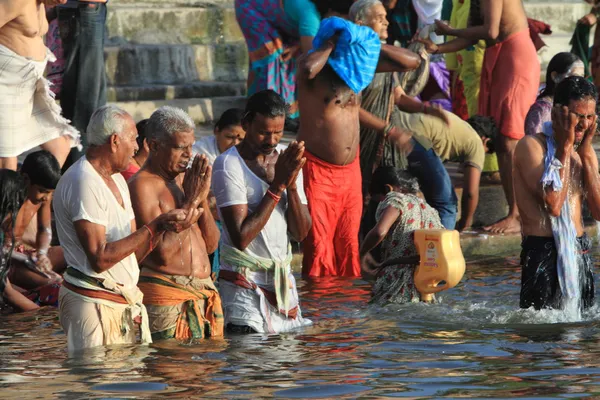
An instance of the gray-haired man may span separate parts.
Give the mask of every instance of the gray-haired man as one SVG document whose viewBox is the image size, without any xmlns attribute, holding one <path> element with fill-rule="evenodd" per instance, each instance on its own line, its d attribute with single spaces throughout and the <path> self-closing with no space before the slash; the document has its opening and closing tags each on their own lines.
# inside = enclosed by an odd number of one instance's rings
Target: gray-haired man
<svg viewBox="0 0 600 400">
<path fill-rule="evenodd" d="M 141 320 L 142 326 L 142 342 L 151 342 L 141 293 L 137 286 L 139 273 L 138 260 L 142 260 L 162 238 L 166 230 L 178 231 L 198 217 L 198 213 L 173 210 L 165 214 L 158 214 L 144 225 L 137 229 L 126 182 L 120 172 L 126 169 L 137 148 L 135 123 L 129 114 L 115 106 L 106 106 L 99 109 L 93 114 L 87 130 L 90 145 L 85 155 L 69 168 L 60 180 L 55 191 L 53 204 L 58 235 L 68 264 L 59 298 L 61 324 L 68 338 L 68 350 L 77 350 L 104 345 L 134 343 L 136 339 L 136 326 Z"/>
<path fill-rule="evenodd" d="M 154 338 L 200 339 L 209 336 L 221 336 L 223 332 L 223 315 L 220 298 L 211 278 L 211 266 L 208 255 L 217 249 L 220 234 L 208 205 L 207 196 L 210 190 L 211 168 L 205 155 L 195 157 L 191 169 L 186 169 L 192 157 L 192 146 L 194 142 L 194 122 L 183 110 L 166 106 L 154 112 L 148 121 L 145 130 L 150 149 L 147 161 L 137 174 L 128 181 L 137 224 L 144 224 L 162 213 L 178 208 L 201 213 L 199 219 L 185 226 L 186 230 L 180 233 L 170 232 L 166 234 L 143 263 L 139 286 L 144 294 L 144 303 L 148 309 L 150 328 Z M 176 178 L 184 171 L 185 176 L 181 185 Z"/>
</svg>

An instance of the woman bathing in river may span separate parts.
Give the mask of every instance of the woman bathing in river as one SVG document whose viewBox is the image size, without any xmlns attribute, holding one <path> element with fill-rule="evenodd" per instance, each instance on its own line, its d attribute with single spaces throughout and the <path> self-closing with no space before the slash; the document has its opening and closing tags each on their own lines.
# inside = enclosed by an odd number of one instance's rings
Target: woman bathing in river
<svg viewBox="0 0 600 400">
<path fill-rule="evenodd" d="M 415 230 L 422 229 L 443 229 L 438 212 L 417 196 L 419 189 L 416 179 L 403 170 L 392 167 L 380 167 L 374 172 L 370 187 L 370 192 L 373 199 L 377 199 L 381 201 L 377 209 L 376 216 L 377 224 L 366 236 L 360 250 L 365 272 L 376 275 L 376 280 L 373 286 L 371 303 L 377 304 L 419 302 L 421 297 L 415 286 L 413 277 L 418 261 L 418 253 L 413 239 Z M 401 257 L 409 258 L 412 262 L 408 264 L 378 265 L 369 253 L 381 243 L 381 259 L 389 260 Z"/>
</svg>

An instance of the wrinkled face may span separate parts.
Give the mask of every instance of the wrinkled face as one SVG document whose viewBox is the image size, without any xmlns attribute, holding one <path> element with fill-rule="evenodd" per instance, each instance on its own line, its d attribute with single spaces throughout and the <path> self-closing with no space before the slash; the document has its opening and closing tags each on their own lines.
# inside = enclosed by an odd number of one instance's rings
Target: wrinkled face
<svg viewBox="0 0 600 400">
<path fill-rule="evenodd" d="M 138 150 L 138 146 L 136 140 L 138 135 L 135 123 L 131 117 L 126 117 L 125 119 L 124 128 L 120 135 L 117 135 L 116 142 L 116 161 L 118 165 L 116 165 L 117 169 L 120 171 L 127 169 L 132 159 Z"/>
<path fill-rule="evenodd" d="M 252 122 L 243 124 L 247 132 L 244 143 L 249 145 L 251 149 L 258 153 L 265 155 L 271 154 L 279 143 L 283 135 L 284 130 L 285 118 L 284 116 L 280 116 L 272 118 L 266 117 L 260 114 L 256 114 Z"/>
<path fill-rule="evenodd" d="M 228 149 L 240 143 L 244 138 L 246 134 L 244 130 L 241 125 L 232 125 L 224 128 L 220 130 L 215 130 L 215 134 L 219 151 L 222 153 Z"/>
<path fill-rule="evenodd" d="M 192 149 L 195 139 L 193 130 L 174 133 L 175 134 L 160 141 L 154 150 L 154 156 L 158 159 L 162 169 L 170 175 L 175 176 L 185 171 L 192 157 Z"/>
<path fill-rule="evenodd" d="M 378 34 L 380 39 L 384 40 L 388 38 L 388 21 L 386 17 L 387 13 L 383 5 L 381 4 L 375 4 L 369 11 L 369 15 L 366 21 L 363 21 L 363 24 L 371 28 Z"/>
<path fill-rule="evenodd" d="M 34 204 L 40 204 L 45 202 L 49 200 L 53 192 L 53 190 L 45 188 L 36 184 L 29 186 L 27 194 L 27 198 Z"/>
<path fill-rule="evenodd" d="M 583 98 L 585 99 L 571 101 L 569 105 L 569 111 L 578 117 L 578 122 L 575 129 L 575 139 L 574 144 L 579 145 L 583 139 L 587 131 L 593 123 L 596 117 L 596 102 L 590 98 Z"/>
</svg>

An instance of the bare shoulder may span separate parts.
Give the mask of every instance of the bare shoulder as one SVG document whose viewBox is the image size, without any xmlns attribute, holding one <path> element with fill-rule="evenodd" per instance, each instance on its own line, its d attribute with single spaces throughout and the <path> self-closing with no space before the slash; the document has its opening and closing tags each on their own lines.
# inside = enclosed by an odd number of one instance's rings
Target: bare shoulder
<svg viewBox="0 0 600 400">
<path fill-rule="evenodd" d="M 144 170 L 141 170 L 128 181 L 128 185 L 133 202 L 134 198 L 144 202 L 149 201 L 153 199 L 157 199 L 167 188 L 165 181 L 161 178 Z"/>
<path fill-rule="evenodd" d="M 519 141 L 515 150 L 515 162 L 519 165 L 529 165 L 536 164 L 543 161 L 544 154 L 546 150 L 545 139 L 540 135 L 528 135 Z"/>
</svg>

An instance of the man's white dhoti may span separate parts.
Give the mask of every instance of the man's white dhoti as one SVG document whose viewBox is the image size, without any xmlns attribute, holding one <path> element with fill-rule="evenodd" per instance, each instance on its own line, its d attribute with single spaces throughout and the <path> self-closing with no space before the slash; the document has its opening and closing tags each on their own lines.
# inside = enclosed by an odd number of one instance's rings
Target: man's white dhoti
<svg viewBox="0 0 600 400">
<path fill-rule="evenodd" d="M 81 149 L 79 132 L 69 124 L 68 120 L 61 116 L 61 109 L 54 99 L 54 95 L 49 88 L 50 83 L 43 75 L 48 62 L 57 60 L 48 48 L 45 60 L 41 61 L 35 61 L 21 56 L 4 46 L 0 45 L 0 157 L 15 157 L 33 148 L 49 141 L 65 135 L 71 137 L 71 147 L 77 147 Z"/>
</svg>

